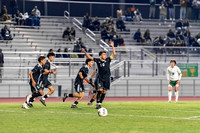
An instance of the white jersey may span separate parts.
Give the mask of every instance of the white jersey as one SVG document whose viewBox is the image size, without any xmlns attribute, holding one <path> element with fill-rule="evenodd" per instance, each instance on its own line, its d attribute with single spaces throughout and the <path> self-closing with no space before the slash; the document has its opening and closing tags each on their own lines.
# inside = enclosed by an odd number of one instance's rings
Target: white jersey
<svg viewBox="0 0 200 133">
<path fill-rule="evenodd" d="M 173 69 L 170 65 L 167 69 L 167 79 L 171 81 L 174 81 L 181 80 L 182 74 L 180 69 L 178 68 L 180 67 L 174 66 Z"/>
</svg>

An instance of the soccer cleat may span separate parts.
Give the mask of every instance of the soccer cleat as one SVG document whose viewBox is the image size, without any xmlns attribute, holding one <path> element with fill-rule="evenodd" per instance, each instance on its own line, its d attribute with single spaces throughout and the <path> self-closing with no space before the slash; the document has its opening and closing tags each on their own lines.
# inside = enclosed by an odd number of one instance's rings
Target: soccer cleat
<svg viewBox="0 0 200 133">
<path fill-rule="evenodd" d="M 40 100 L 40 102 L 45 106 L 46 106 L 45 99 L 44 101 L 41 97 Z"/>
<path fill-rule="evenodd" d="M 176 104 L 178 101 L 175 101 Z"/>
<path fill-rule="evenodd" d="M 171 101 L 168 101 L 168 103 L 171 103 Z"/>
<path fill-rule="evenodd" d="M 31 109 L 33 106 L 33 104 L 29 102 L 28 104 L 26 101 L 26 103 Z"/>
<path fill-rule="evenodd" d="M 68 93 L 64 93 L 63 102 L 65 102 L 65 101 L 68 97 Z"/>
<path fill-rule="evenodd" d="M 77 105 L 72 104 L 71 108 L 78 108 Z"/>
<path fill-rule="evenodd" d="M 25 102 L 22 106 L 23 109 L 30 109 L 28 108 L 26 103 Z"/>
<path fill-rule="evenodd" d="M 96 109 L 100 109 L 101 107 L 100 103 L 99 105 L 98 103 L 96 106 Z"/>
<path fill-rule="evenodd" d="M 88 102 L 88 104 L 89 106 L 94 105 L 90 102 Z"/>
</svg>

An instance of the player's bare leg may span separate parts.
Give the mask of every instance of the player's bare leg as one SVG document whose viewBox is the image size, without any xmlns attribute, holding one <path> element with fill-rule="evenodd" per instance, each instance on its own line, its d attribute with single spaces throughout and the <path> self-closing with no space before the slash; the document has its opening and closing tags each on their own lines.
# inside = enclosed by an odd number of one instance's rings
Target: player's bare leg
<svg viewBox="0 0 200 133">
<path fill-rule="evenodd" d="M 78 99 L 72 104 L 71 108 L 77 108 L 77 106 L 76 106 L 84 97 L 84 92 L 80 92 L 80 93 L 69 94 L 65 93 L 64 95 L 63 102 L 67 99 L 66 98 L 71 97 L 75 97 Z"/>
<path fill-rule="evenodd" d="M 178 83 L 175 87 L 175 103 L 179 102 L 178 101 L 178 90 L 179 86 Z"/>
<path fill-rule="evenodd" d="M 48 87 L 49 91 L 47 94 L 44 95 L 43 93 L 41 100 L 40 98 L 40 101 L 44 106 L 46 106 L 45 99 L 49 97 L 50 95 L 54 93 L 55 90 L 53 86 L 50 86 Z"/>
<path fill-rule="evenodd" d="M 97 97 L 97 90 L 96 92 L 91 99 L 89 103 L 88 101 L 88 105 L 92 105 L 92 104 L 95 100 Z"/>
<path fill-rule="evenodd" d="M 170 103 L 171 102 L 172 92 L 172 87 L 173 86 L 169 85 L 168 98 L 168 102 Z"/>
<path fill-rule="evenodd" d="M 72 104 L 71 108 L 78 108 L 77 105 L 84 97 L 84 92 L 79 92 L 81 93 L 75 93 L 74 92 L 73 97 L 77 97 L 77 100 Z"/>
</svg>

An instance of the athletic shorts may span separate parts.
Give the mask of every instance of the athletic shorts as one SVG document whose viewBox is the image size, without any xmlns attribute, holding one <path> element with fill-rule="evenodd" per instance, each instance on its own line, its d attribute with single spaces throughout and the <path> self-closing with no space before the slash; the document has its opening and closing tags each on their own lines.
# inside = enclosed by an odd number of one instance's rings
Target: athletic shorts
<svg viewBox="0 0 200 133">
<path fill-rule="evenodd" d="M 44 83 L 44 87 L 47 88 L 50 86 L 52 86 L 52 84 L 47 80 L 45 80 Z"/>
<path fill-rule="evenodd" d="M 99 78 L 97 78 L 95 82 L 96 90 L 103 88 L 105 90 L 110 90 L 110 76 L 109 79 L 108 77 L 106 81 L 105 79 L 103 80 Z"/>
<path fill-rule="evenodd" d="M 74 88 L 77 93 L 84 92 L 85 92 L 85 89 L 83 83 L 75 83 L 74 86 Z"/>
<path fill-rule="evenodd" d="M 170 81 L 170 85 L 173 87 L 176 86 L 177 82 L 178 81 Z"/>
<path fill-rule="evenodd" d="M 32 83 L 29 83 L 31 90 L 32 93 L 37 92 L 40 90 L 43 90 L 44 89 L 44 85 L 42 84 L 43 85 L 36 84 L 36 87 L 34 87 L 33 88 Z"/>
</svg>

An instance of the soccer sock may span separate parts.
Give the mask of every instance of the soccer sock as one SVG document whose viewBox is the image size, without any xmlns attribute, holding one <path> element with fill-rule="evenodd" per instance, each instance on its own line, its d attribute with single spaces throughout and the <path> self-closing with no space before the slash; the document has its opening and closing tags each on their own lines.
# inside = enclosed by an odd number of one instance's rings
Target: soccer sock
<svg viewBox="0 0 200 133">
<path fill-rule="evenodd" d="M 172 91 L 169 91 L 168 94 L 169 101 L 171 101 L 172 93 Z"/>
<path fill-rule="evenodd" d="M 177 103 L 178 99 L 178 92 L 179 91 L 175 92 L 175 100 Z"/>
<path fill-rule="evenodd" d="M 50 96 L 46 94 L 45 96 L 44 94 L 44 98 L 48 98 Z"/>
<path fill-rule="evenodd" d="M 97 103 L 100 103 L 101 91 L 97 91 Z"/>
<path fill-rule="evenodd" d="M 96 100 L 92 98 L 90 101 L 90 103 L 92 103 Z"/>
<path fill-rule="evenodd" d="M 105 97 L 105 94 L 101 94 L 100 101 L 100 103 L 102 103 Z"/>
<path fill-rule="evenodd" d="M 73 94 L 70 94 L 67 96 L 72 97 L 73 97 Z"/>
<path fill-rule="evenodd" d="M 76 100 L 73 104 L 73 105 L 77 105 L 78 103 Z"/>
<path fill-rule="evenodd" d="M 46 94 L 42 96 L 43 101 L 44 100 L 50 96 Z"/>
<path fill-rule="evenodd" d="M 32 103 L 35 99 L 37 97 L 42 95 L 39 93 L 35 93 L 33 94 L 32 95 L 32 96 L 29 101 L 30 102 Z"/>
</svg>

